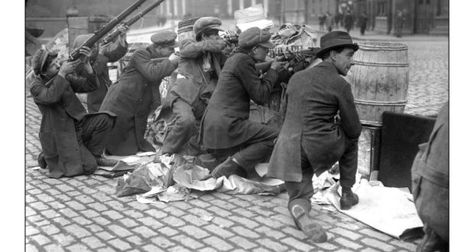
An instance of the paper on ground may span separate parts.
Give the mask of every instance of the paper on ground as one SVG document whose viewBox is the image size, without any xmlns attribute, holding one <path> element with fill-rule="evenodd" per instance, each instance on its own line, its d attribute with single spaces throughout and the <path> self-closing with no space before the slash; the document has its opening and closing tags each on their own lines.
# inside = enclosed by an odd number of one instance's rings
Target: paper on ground
<svg viewBox="0 0 474 252">
<path fill-rule="evenodd" d="M 339 201 L 340 197 L 337 192 L 338 183 L 330 188 L 330 193 L 327 194 L 328 199 L 339 211 L 364 223 L 378 230 L 394 237 L 399 238 L 407 230 L 424 226 L 418 216 L 414 203 L 410 200 L 406 192 L 401 191 L 399 188 L 394 188 L 379 186 L 371 186 L 364 178 L 354 191 L 359 197 L 359 203 L 348 210 L 341 210 Z"/>
</svg>

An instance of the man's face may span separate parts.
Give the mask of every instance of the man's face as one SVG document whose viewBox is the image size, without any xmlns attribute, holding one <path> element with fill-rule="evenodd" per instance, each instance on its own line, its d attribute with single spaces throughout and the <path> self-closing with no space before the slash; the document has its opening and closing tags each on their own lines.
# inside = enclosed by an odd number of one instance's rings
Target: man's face
<svg viewBox="0 0 474 252">
<path fill-rule="evenodd" d="M 48 76 L 52 76 L 58 73 L 62 63 L 60 59 L 57 56 L 49 65 L 46 70 L 44 74 L 44 75 Z"/>
<path fill-rule="evenodd" d="M 339 53 L 335 52 L 337 51 L 332 51 L 331 54 L 334 63 L 340 75 L 346 76 L 348 72 L 352 65 L 354 65 L 353 59 L 354 51 L 352 48 L 345 48 Z"/>
<path fill-rule="evenodd" d="M 202 36 L 202 40 L 221 40 L 222 38 L 220 37 L 218 32 L 220 32 L 216 29 L 212 29 L 212 30 L 207 33 L 208 34 L 203 34 Z"/>
<path fill-rule="evenodd" d="M 253 57 L 256 61 L 261 62 L 265 61 L 267 55 L 269 51 L 269 49 L 265 47 L 259 46 L 257 46 L 253 48 Z"/>
<path fill-rule="evenodd" d="M 173 46 L 166 46 L 164 47 L 158 46 L 156 49 L 158 53 L 164 57 L 169 57 L 173 52 L 174 54 L 175 50 Z"/>
</svg>

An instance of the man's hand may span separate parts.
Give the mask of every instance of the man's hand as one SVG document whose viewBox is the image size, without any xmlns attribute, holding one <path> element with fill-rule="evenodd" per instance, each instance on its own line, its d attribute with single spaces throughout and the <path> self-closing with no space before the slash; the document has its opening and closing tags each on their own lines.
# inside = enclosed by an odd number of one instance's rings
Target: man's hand
<svg viewBox="0 0 474 252">
<path fill-rule="evenodd" d="M 119 38 L 118 36 L 118 40 L 120 44 L 120 45 L 125 46 L 126 44 L 126 33 L 129 29 L 129 27 L 128 26 L 124 24 L 120 24 L 117 28 L 117 29 L 120 33 Z"/>
<path fill-rule="evenodd" d="M 287 62 L 278 61 L 274 60 L 276 61 L 273 61 L 270 67 L 272 69 L 277 70 L 275 71 L 280 71 L 284 66 L 286 63 Z"/>
<path fill-rule="evenodd" d="M 180 56 L 175 53 L 174 53 L 170 55 L 169 58 L 169 59 L 171 62 L 172 63 L 176 65 L 178 64 L 180 57 Z"/>
<path fill-rule="evenodd" d="M 59 70 L 58 75 L 63 76 L 61 77 L 65 78 L 67 74 L 73 73 L 76 69 L 81 63 L 81 61 L 82 60 L 78 59 L 77 60 L 69 62 L 70 61 L 65 61 L 61 66 Z"/>
<path fill-rule="evenodd" d="M 80 54 L 84 55 L 84 58 L 82 58 L 82 62 L 84 63 L 84 69 L 85 69 L 87 73 L 91 74 L 93 73 L 93 69 L 90 63 L 90 57 L 92 54 L 92 50 L 88 47 L 84 46 L 80 48 L 79 51 Z"/>
</svg>

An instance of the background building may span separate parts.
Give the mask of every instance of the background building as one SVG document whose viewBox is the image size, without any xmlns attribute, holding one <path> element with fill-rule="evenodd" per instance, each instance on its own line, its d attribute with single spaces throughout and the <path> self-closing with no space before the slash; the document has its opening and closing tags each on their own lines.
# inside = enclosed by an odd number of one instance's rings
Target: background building
<svg viewBox="0 0 474 252">
<path fill-rule="evenodd" d="M 233 14 L 235 10 L 246 8 L 252 5 L 261 3 L 264 7 L 267 16 L 277 24 L 287 22 L 314 25 L 318 24 L 318 16 L 329 11 L 333 16 L 338 10 L 344 12 L 350 8 L 355 17 L 357 26 L 357 18 L 365 9 L 369 18 L 368 29 L 382 33 L 393 33 L 394 19 L 397 10 L 402 10 L 405 15 L 405 22 L 403 30 L 404 34 L 449 34 L 449 0 L 271 0 L 166 0 L 161 5 L 138 21 L 132 28 L 148 27 L 157 25 L 161 26 L 170 21 L 174 25 L 174 21 L 182 19 L 184 15 L 199 16 L 217 16 L 223 19 L 225 24 L 233 25 Z M 27 0 L 25 12 L 26 26 L 44 29 L 43 37 L 50 37 L 67 27 L 67 15 L 109 17 L 116 16 L 136 0 Z M 144 3 L 143 6 L 150 4 L 151 0 Z"/>
</svg>

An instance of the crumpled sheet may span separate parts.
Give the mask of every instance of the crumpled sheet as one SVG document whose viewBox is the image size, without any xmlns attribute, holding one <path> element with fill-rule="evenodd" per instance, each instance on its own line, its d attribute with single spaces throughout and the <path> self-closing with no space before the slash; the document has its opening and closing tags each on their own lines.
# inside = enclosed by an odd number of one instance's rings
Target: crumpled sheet
<svg viewBox="0 0 474 252">
<path fill-rule="evenodd" d="M 349 216 L 374 228 L 393 237 L 404 240 L 411 239 L 418 234 L 418 230 L 424 225 L 418 215 L 411 195 L 407 189 L 388 187 L 384 187 L 382 183 L 378 181 L 369 181 L 362 179 L 354 185 L 353 190 L 359 197 L 359 203 L 348 210 L 341 210 L 339 201 L 341 193 L 339 183 L 332 185 L 324 196 L 337 210 Z"/>
<path fill-rule="evenodd" d="M 156 163 L 150 162 L 141 165 L 140 167 L 118 179 L 116 190 L 116 195 L 120 197 L 138 194 L 142 194 L 136 196 L 138 201 L 142 203 L 152 203 L 158 200 L 164 202 L 183 200 L 187 200 L 198 197 L 197 192 L 217 191 L 229 194 L 246 194 L 277 195 L 285 190 L 283 181 L 275 179 L 265 178 L 260 181 L 249 180 L 236 175 L 232 175 L 228 178 L 222 177 L 216 179 L 210 176 L 209 170 L 191 163 L 190 160 L 178 155 L 166 156 L 168 155 L 161 155 Z"/>
</svg>

